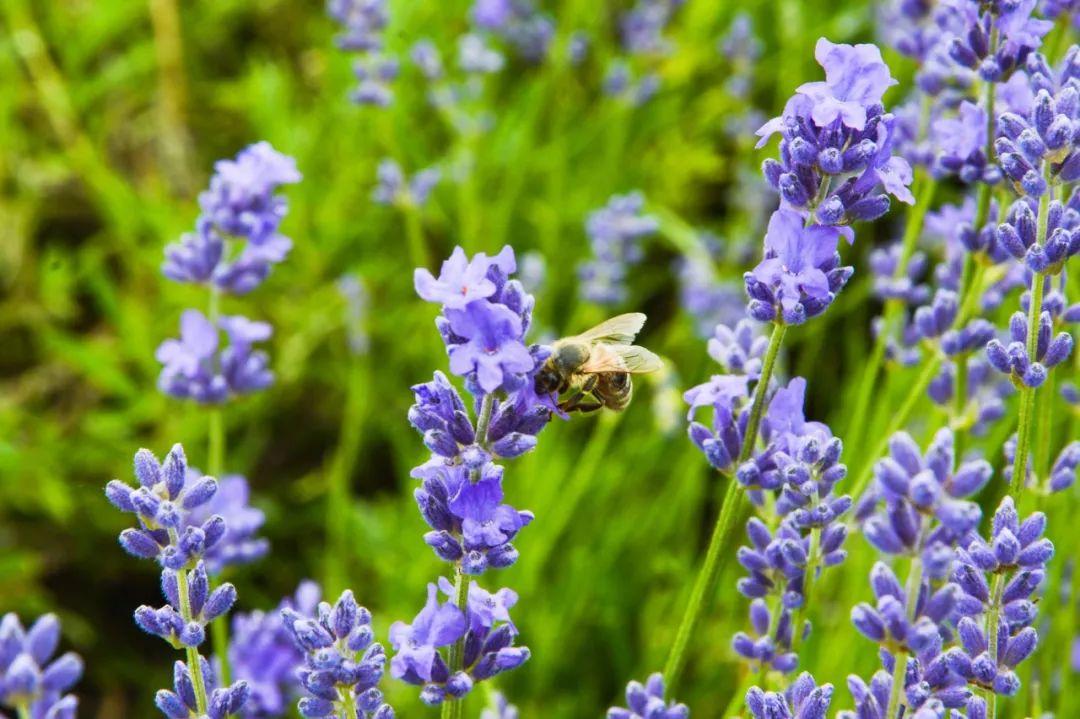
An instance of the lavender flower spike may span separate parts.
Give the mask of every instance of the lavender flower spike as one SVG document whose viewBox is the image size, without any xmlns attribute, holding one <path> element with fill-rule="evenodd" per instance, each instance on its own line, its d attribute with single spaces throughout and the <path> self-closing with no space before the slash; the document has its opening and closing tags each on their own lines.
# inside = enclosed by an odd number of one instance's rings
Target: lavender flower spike
<svg viewBox="0 0 1080 719">
<path fill-rule="evenodd" d="M 746 697 L 746 705 L 754 719 L 825 719 L 831 702 L 834 687 L 830 684 L 817 685 L 813 677 L 804 671 L 791 685 L 785 693 L 765 692 L 755 686 L 748 691 Z"/>
<path fill-rule="evenodd" d="M 830 305 L 852 274 L 852 267 L 841 267 L 837 247 L 840 234 L 836 228 L 818 225 L 806 226 L 801 215 L 795 211 L 781 209 L 772 214 L 765 237 L 765 257 L 753 270 L 743 276 L 750 299 L 749 312 L 754 319 L 765 322 L 781 321 L 787 324 L 800 324 L 821 313 Z"/>
<path fill-rule="evenodd" d="M 351 591 L 347 589 L 333 605 L 323 602 L 318 605 L 315 617 L 307 618 L 289 607 L 281 610 L 283 622 L 297 644 L 305 652 L 305 664 L 296 674 L 307 695 L 299 700 L 298 707 L 302 716 L 310 718 L 347 716 L 359 719 L 394 719 L 394 710 L 383 701 L 383 695 L 377 687 L 383 676 L 386 658 L 382 645 L 375 641 L 368 610 L 358 605 Z"/>
<path fill-rule="evenodd" d="M 78 701 L 74 695 L 65 693 L 80 680 L 83 672 L 83 661 L 73 651 L 52 659 L 60 641 L 60 622 L 54 614 L 47 614 L 40 617 L 26 630 L 14 613 L 7 613 L 0 621 L 0 708 L 7 707 L 23 716 L 48 719 L 75 719 Z"/>
<path fill-rule="evenodd" d="M 689 709 L 686 705 L 672 701 L 665 703 L 664 696 L 664 681 L 662 675 L 658 672 L 651 674 L 644 684 L 633 680 L 627 685 L 626 694 L 627 708 L 615 707 L 610 708 L 607 713 L 607 719 L 686 719 L 690 714 Z"/>
</svg>

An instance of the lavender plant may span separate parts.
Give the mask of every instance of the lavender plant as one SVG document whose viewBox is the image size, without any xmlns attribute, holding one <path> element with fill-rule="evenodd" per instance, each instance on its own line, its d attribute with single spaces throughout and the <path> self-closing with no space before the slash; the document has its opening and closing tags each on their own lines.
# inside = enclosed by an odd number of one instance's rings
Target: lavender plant
<svg viewBox="0 0 1080 719">
<path fill-rule="evenodd" d="M 795 665 L 785 649 L 803 639 L 803 621 L 788 612 L 801 608 L 823 563 L 841 561 L 844 530 L 829 527 L 850 505 L 850 499 L 830 496 L 833 486 L 846 472 L 838 462 L 841 447 L 826 426 L 806 422 L 802 412 L 803 383 L 794 381 L 786 390 L 774 391 L 773 373 L 786 330 L 825 312 L 854 271 L 842 265 L 837 251 L 840 237 L 853 241 L 852 220 L 879 218 L 890 205 L 887 193 L 910 203 L 911 170 L 906 161 L 892 154 L 892 118 L 879 103 L 884 93 L 894 82 L 876 47 L 835 45 L 821 38 L 816 57 L 826 72 L 826 81 L 804 84 L 787 104 L 783 115 L 766 123 L 759 131 L 763 144 L 773 133 L 781 132 L 781 159 L 765 161 L 764 173 L 781 197 L 781 207 L 770 218 L 761 262 L 744 276 L 750 318 L 774 325 L 759 365 L 745 370 L 754 373 L 721 375 L 685 394 L 692 410 L 712 406 L 713 429 L 692 422 L 689 433 L 713 466 L 730 478 L 721 510 L 663 674 L 675 686 L 685 665 L 685 651 L 725 560 L 723 549 L 747 496 L 760 503 L 780 495 L 789 525 L 778 536 L 773 559 L 761 562 L 753 551 L 744 555 L 752 575 L 743 588 L 761 596 L 777 585 L 767 572 L 790 579 L 788 606 L 771 611 L 757 603 L 751 609 L 752 624 L 766 635 L 757 641 L 740 634 L 735 645 L 750 659 L 771 664 L 779 655 L 781 666 L 790 671 Z M 771 546 L 774 537 L 761 534 L 759 552 Z M 780 558 L 780 547 L 787 547 L 788 556 Z M 767 406 L 773 418 L 763 423 Z"/>
<path fill-rule="evenodd" d="M 436 325 L 446 345 L 451 373 L 463 378 L 477 415 L 475 425 L 464 401 L 446 375 L 437 371 L 432 382 L 414 386 L 415 403 L 409 411 L 409 422 L 420 432 L 432 458 L 411 473 L 422 485 L 414 492 L 421 514 L 432 530 L 423 537 L 438 557 L 452 565 L 453 581 L 444 578 L 428 585 L 426 605 L 410 624 L 396 622 L 389 633 L 395 653 L 390 665 L 393 677 L 423 687 L 420 698 L 429 705 L 444 704 L 443 717 L 460 717 L 461 699 L 476 683 L 517 667 L 529 658 L 528 648 L 513 646 L 518 632 L 508 613 L 518 596 L 507 587 L 491 594 L 470 578 L 514 563 L 519 556 L 511 541 L 534 516 L 504 503 L 503 468 L 495 460 L 514 458 L 536 447 L 536 436 L 550 420 L 553 398 L 536 396 L 533 377 L 547 357 L 546 349 L 523 342 L 531 321 L 534 301 L 518 280 L 509 279 L 516 269 L 513 250 L 508 246 L 493 258 L 481 253 L 470 258 L 458 247 L 443 264 L 438 277 L 419 267 L 414 278 L 417 295 L 443 307 Z"/>
<path fill-rule="evenodd" d="M 234 159 L 218 161 L 208 189 L 199 196 L 200 213 L 195 232 L 166 247 L 162 272 L 169 280 L 206 287 L 208 313 L 189 308 L 181 316 L 179 339 L 165 339 L 155 353 L 162 366 L 157 385 L 164 393 L 179 399 L 189 399 L 208 407 L 207 469 L 213 477 L 223 479 L 212 500 L 191 506 L 191 521 L 197 524 L 218 515 L 228 521 L 229 533 L 214 544 L 205 558 L 205 568 L 213 576 L 219 575 L 227 565 L 251 562 L 267 554 L 268 543 L 256 536 L 264 520 L 261 512 L 248 506 L 249 491 L 245 477 L 225 474 L 225 425 L 222 406 L 236 397 L 268 388 L 274 380 L 267 354 L 255 346 L 271 338 L 271 325 L 239 315 L 221 315 L 221 295 L 246 295 L 267 279 L 273 266 L 285 259 L 293 243 L 279 231 L 287 210 L 287 201 L 276 192 L 281 186 L 301 180 L 293 159 L 274 150 L 269 143 L 260 142 L 243 149 Z M 228 626 L 222 618 L 213 631 L 214 649 L 226 685 L 230 676 Z M 228 346 L 221 344 L 222 331 L 228 339 Z"/>
<path fill-rule="evenodd" d="M 79 680 L 83 673 L 83 660 L 72 651 L 53 659 L 60 641 L 60 623 L 55 614 L 46 614 L 38 618 L 29 628 L 25 628 L 14 613 L 7 613 L 0 620 L 0 708 L 6 707 L 15 712 L 18 719 L 75 719 L 79 701 L 75 695 L 67 693 Z"/>
<path fill-rule="evenodd" d="M 218 686 L 217 674 L 198 650 L 205 640 L 207 624 L 227 613 L 236 601 L 236 588 L 227 582 L 212 590 L 203 557 L 226 536 L 227 524 L 220 515 L 209 516 L 200 526 L 191 522 L 191 512 L 211 501 L 218 488 L 215 478 L 190 476 L 183 448 L 177 443 L 161 464 L 149 450 L 141 450 L 135 454 L 134 471 L 138 486 L 134 488 L 119 480 L 111 480 L 106 487 L 106 497 L 120 511 L 136 515 L 137 525 L 122 531 L 119 536 L 120 545 L 134 557 L 156 560 L 162 567 L 161 588 L 167 603 L 161 607 L 141 606 L 134 613 L 135 623 L 149 634 L 160 637 L 174 648 L 186 652 L 186 662 L 176 661 L 174 675 L 174 691 L 161 690 L 156 697 L 157 706 L 168 719 L 180 719 L 195 715 L 218 719 L 239 713 L 249 694 L 248 683 L 242 680 L 227 686 Z"/>
</svg>

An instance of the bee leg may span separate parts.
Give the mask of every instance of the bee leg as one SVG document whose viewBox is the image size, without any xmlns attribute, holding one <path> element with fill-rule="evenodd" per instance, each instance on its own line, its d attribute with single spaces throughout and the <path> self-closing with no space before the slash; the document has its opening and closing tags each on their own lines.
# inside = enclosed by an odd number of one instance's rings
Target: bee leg
<svg viewBox="0 0 1080 719">
<path fill-rule="evenodd" d="M 566 413 L 576 411 L 583 413 L 590 413 L 602 409 L 605 405 L 593 396 L 585 393 L 578 393 L 559 404 L 559 408 Z"/>
</svg>

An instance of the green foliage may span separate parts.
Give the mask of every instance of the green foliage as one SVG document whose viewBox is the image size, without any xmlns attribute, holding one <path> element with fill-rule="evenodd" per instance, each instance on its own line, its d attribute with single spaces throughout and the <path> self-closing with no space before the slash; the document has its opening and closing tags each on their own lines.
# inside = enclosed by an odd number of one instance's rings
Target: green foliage
<svg viewBox="0 0 1080 719">
<path fill-rule="evenodd" d="M 130 622 L 133 607 L 157 598 L 153 568 L 130 560 L 115 544 L 124 521 L 104 500 L 101 487 L 112 477 L 129 477 L 132 452 L 183 442 L 194 464 L 206 464 L 206 412 L 157 393 L 154 349 L 201 294 L 160 277 L 161 248 L 192 226 L 213 161 L 261 138 L 296 158 L 305 181 L 287 190 L 291 210 L 284 228 L 296 249 L 259 292 L 223 305 L 273 322 L 274 388 L 228 408 L 228 470 L 246 473 L 275 549 L 267 560 L 234 573 L 243 609 L 271 607 L 307 576 L 350 587 L 374 613 L 379 632 L 420 608 L 425 584 L 444 567 L 423 543 L 408 472 L 426 453 L 405 418 L 411 386 L 446 364 L 430 306 L 414 297 L 403 217 L 368 200 L 379 159 L 392 155 L 410 172 L 437 162 L 467 179 L 440 184 L 422 218 L 430 258 L 444 258 L 455 244 L 491 252 L 508 243 L 544 254 L 549 276 L 537 293 L 537 335 L 558 336 L 603 318 L 602 311 L 578 301 L 574 271 L 589 250 L 581 223 L 613 193 L 641 188 L 663 223 L 644 264 L 633 270 L 629 308 L 650 314 L 643 342 L 668 359 L 672 376 L 642 388 L 627 413 L 553 423 L 535 452 L 507 468 L 508 496 L 538 517 L 517 543 L 523 559 L 497 577 L 522 595 L 515 616 L 534 658 L 499 684 L 528 717 L 599 717 L 628 681 L 661 667 L 724 488 L 683 434 L 681 391 L 715 371 L 678 298 L 673 260 L 702 251 L 697 229 L 710 229 L 726 240 L 717 273 L 736 282 L 758 249 L 763 217 L 747 204 L 746 182 L 766 155 L 725 128 L 748 108 L 722 87 L 732 69 L 715 48 L 737 4 L 690 1 L 670 33 L 680 51 L 658 63 L 663 90 L 642 108 L 605 98 L 599 89 L 606 62 L 615 52 L 615 4 L 568 0 L 547 4 L 563 29 L 586 28 L 595 40 L 584 66 L 512 64 L 486 91 L 495 126 L 481 137 L 460 137 L 427 102 L 421 77 L 405 63 L 390 109 L 358 108 L 348 102 L 352 61 L 331 42 L 334 29 L 318 2 L 214 0 L 76 0 L 62 3 L 0 2 L 0 536 L 0 611 L 57 611 L 89 671 L 80 688 L 85 716 L 151 716 L 153 691 L 167 683 L 172 658 Z M 866 249 L 902 231 L 900 211 L 893 226 L 862 230 L 850 261 L 860 273 L 825 318 L 789 332 L 783 372 L 809 378 L 809 415 L 843 429 L 878 307 L 867 299 Z M 784 0 L 748 4 L 766 51 L 753 76 L 753 102 L 766 117 L 777 113 L 795 85 L 818 76 L 811 49 L 821 34 L 840 42 L 871 39 L 872 9 L 855 0 L 828 6 Z M 802 661 L 821 680 L 841 684 L 848 673 L 872 674 L 875 652 L 848 624 L 849 607 L 870 595 L 865 577 L 874 555 L 857 535 L 847 565 L 826 574 L 811 614 L 815 627 Z M 746 616 L 732 561 L 700 632 L 680 696 L 699 717 L 721 716 L 742 676 L 728 642 Z M 1006 707 L 1013 718 L 1038 705 L 1074 717 L 1079 703 L 1067 690 L 1076 604 L 1053 584 L 1044 611 L 1053 628 L 1025 677 L 1025 694 Z M 466 26 L 467 2 L 393 2 L 389 47 L 404 56 L 413 41 L 429 35 L 449 55 Z M 844 451 L 853 478 L 861 474 L 918 370 L 892 367 L 876 390 L 863 442 Z M 370 353 L 360 359 L 347 352 L 345 305 L 334 284 L 345 271 L 362 276 L 370 292 Z M 1054 498 L 1050 534 L 1061 549 L 1053 581 L 1071 580 L 1071 497 Z M 389 698 L 403 716 L 422 716 L 413 688 L 390 683 Z M 924 398 L 913 416 L 913 435 L 927 437 L 943 418 Z M 1000 467 L 1003 432 L 977 444 Z M 1076 418 L 1057 425 L 1053 447 L 1078 434 Z M 326 551 L 326 527 L 340 527 L 344 541 Z M 168 8 L 179 10 L 179 27 L 170 32 Z M 475 717 L 484 699 L 476 695 L 466 711 Z"/>
</svg>

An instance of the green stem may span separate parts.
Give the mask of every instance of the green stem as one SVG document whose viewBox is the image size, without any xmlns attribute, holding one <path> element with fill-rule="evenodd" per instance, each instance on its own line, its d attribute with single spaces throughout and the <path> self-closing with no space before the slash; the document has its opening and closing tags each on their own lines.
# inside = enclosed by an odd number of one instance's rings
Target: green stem
<svg viewBox="0 0 1080 719">
<path fill-rule="evenodd" d="M 17 715 L 18 719 L 31 719 L 32 717 L 29 706 L 28 704 L 23 703 L 16 706 Z"/>
<path fill-rule="evenodd" d="M 185 648 L 188 667 L 195 695 L 197 713 L 201 715 L 207 713 L 207 694 L 200 659 L 197 648 L 189 646 Z M 185 569 L 176 570 L 178 596 L 180 605 L 180 614 L 186 625 L 194 620 L 190 600 L 187 573 Z M 169 529 L 170 541 L 174 544 L 179 543 L 179 536 L 175 529 Z"/>
<path fill-rule="evenodd" d="M 894 668 L 892 676 L 892 686 L 890 694 L 889 704 L 885 715 L 885 719 L 899 719 L 899 713 L 906 702 L 904 695 L 904 682 L 906 673 L 907 655 L 906 649 L 897 652 L 894 658 Z"/>
<path fill-rule="evenodd" d="M 1050 372 L 1044 385 L 1045 388 L 1036 399 L 1036 404 L 1039 409 L 1038 440 L 1037 451 L 1034 455 L 1036 478 L 1048 478 L 1051 460 L 1051 452 L 1054 418 L 1054 405 L 1056 397 L 1055 386 L 1056 373 Z"/>
<path fill-rule="evenodd" d="M 223 409 L 219 406 L 212 406 L 208 411 L 207 474 L 220 481 L 224 472 L 226 447 L 226 436 Z M 213 651 L 219 663 L 222 686 L 229 686 L 231 682 L 231 668 L 228 654 L 229 636 L 228 614 L 214 619 L 209 626 Z M 216 326 L 220 316 L 220 293 L 216 286 L 211 285 L 208 307 L 208 320 Z"/>
<path fill-rule="evenodd" d="M 988 638 L 988 654 L 994 662 L 998 663 L 998 628 L 1002 596 L 1005 584 L 1003 574 L 997 574 L 994 580 L 989 608 L 987 613 L 985 630 Z M 988 706 L 987 715 L 988 719 L 996 719 L 997 713 L 997 693 L 991 690 L 986 693 Z"/>
<path fill-rule="evenodd" d="M 1025 385 L 1020 391 L 1017 439 L 1010 493 L 1017 499 L 1022 491 L 1025 483 L 1037 389 Z M 1036 273 L 1032 279 L 1027 323 L 1026 351 L 1029 358 L 1034 361 L 1037 349 L 1038 328 L 1047 276 Z M 1047 190 L 1039 199 L 1036 242 L 1040 246 L 1045 244 L 1048 225 L 1048 214 L 1051 192 Z"/>
<path fill-rule="evenodd" d="M 860 447 L 863 432 L 867 424 L 866 419 L 877 382 L 878 375 L 883 364 L 887 342 L 904 309 L 903 302 L 891 298 L 886 302 L 881 330 L 875 339 L 870 358 L 863 370 L 850 423 L 845 434 L 851 447 Z M 933 177 L 923 176 L 922 180 L 917 178 L 913 185 L 917 187 L 915 203 L 908 218 L 901 244 L 901 255 L 893 277 L 900 278 L 906 273 L 909 260 L 913 254 L 923 227 L 926 215 L 936 193 L 937 183 Z"/>
<path fill-rule="evenodd" d="M 665 666 L 664 675 L 667 686 L 674 690 L 685 664 L 687 646 L 705 607 L 705 599 L 714 595 L 719 573 L 727 556 L 722 551 L 746 497 L 740 484 L 731 476 L 725 495 L 719 516 L 713 530 L 703 563 L 697 575 L 688 604 L 683 616 Z M 765 404 L 764 400 L 774 369 L 776 359 L 786 331 L 786 325 L 777 323 L 773 329 L 765 356 L 738 462 L 740 464 L 748 459 L 753 450 Z"/>
<path fill-rule="evenodd" d="M 966 415 L 968 400 L 968 377 L 969 371 L 967 354 L 961 354 L 954 359 L 955 373 L 953 414 L 954 428 L 955 456 L 962 459 L 964 454 L 964 443 L 967 435 L 968 423 Z"/>
</svg>

